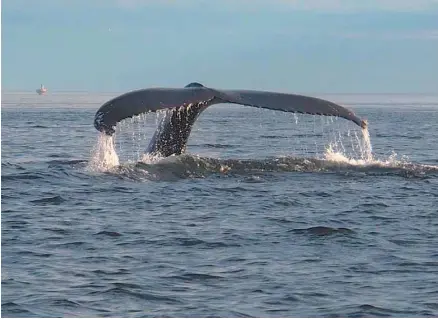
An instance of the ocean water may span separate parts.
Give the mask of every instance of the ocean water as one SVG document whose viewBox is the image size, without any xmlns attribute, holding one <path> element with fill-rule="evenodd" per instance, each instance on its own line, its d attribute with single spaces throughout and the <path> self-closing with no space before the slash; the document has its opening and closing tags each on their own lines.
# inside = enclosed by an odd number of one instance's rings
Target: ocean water
<svg viewBox="0 0 438 319">
<path fill-rule="evenodd" d="M 121 123 L 113 140 L 100 136 L 93 126 L 94 112 L 113 94 L 61 93 L 44 96 L 15 92 L 2 95 L 1 236 L 1 312 L 3 317 L 85 317 L 118 316 L 145 317 L 158 316 L 201 317 L 392 316 L 401 317 L 438 316 L 438 117 L 438 96 L 406 95 L 344 95 L 322 96 L 346 105 L 369 122 L 370 146 L 361 130 L 343 119 L 282 113 L 228 105 L 212 107 L 201 116 L 195 126 L 185 155 L 164 159 L 148 158 L 143 153 L 160 115 L 151 114 Z"/>
</svg>

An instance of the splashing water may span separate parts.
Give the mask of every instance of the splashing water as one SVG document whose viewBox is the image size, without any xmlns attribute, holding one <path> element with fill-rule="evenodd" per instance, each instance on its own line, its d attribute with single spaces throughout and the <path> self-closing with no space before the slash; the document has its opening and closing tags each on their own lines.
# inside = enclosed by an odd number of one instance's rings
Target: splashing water
<svg viewBox="0 0 438 319">
<path fill-rule="evenodd" d="M 238 174 L 250 172 L 283 171 L 307 171 L 312 172 L 345 170 L 353 172 L 357 171 L 373 171 L 379 173 L 381 169 L 388 169 L 395 174 L 403 174 L 403 176 L 422 176 L 428 172 L 436 172 L 438 167 L 411 163 L 404 157 L 399 158 L 395 153 L 385 158 L 377 158 L 372 154 L 372 150 L 369 131 L 364 127 L 361 135 L 358 130 L 352 131 L 348 130 L 340 131 L 334 128 L 325 135 L 331 141 L 326 144 L 322 153 L 308 152 L 307 155 L 299 154 L 298 156 L 294 153 L 272 159 L 253 159 L 243 160 L 214 158 L 188 154 L 180 156 L 161 157 L 143 153 L 139 158 L 132 157 L 126 161 L 122 160 L 123 166 L 119 164 L 119 157 L 116 152 L 115 145 L 115 137 L 117 133 L 111 137 L 104 134 L 99 134 L 87 169 L 94 172 L 107 172 L 119 174 L 138 181 L 149 180 L 172 180 L 176 178 L 197 177 L 204 177 L 209 174 L 218 173 L 227 174 L 231 171 Z M 131 128 L 141 129 L 145 126 L 131 126 L 127 131 L 129 138 L 132 133 Z M 315 138 L 316 136 L 303 134 L 307 137 Z M 295 145 L 298 140 L 294 140 Z"/>
<path fill-rule="evenodd" d="M 141 158 L 140 157 L 139 162 L 146 164 L 154 164 L 161 161 L 166 158 L 157 155 L 145 154 L 143 154 Z M 174 155 L 171 155 L 170 158 L 175 157 Z"/>
<path fill-rule="evenodd" d="M 308 158 L 313 158 L 356 165 L 365 165 L 373 162 L 373 157 L 369 131 L 365 127 L 360 135 L 355 126 L 351 129 L 343 122 L 338 122 L 338 118 L 330 117 L 321 117 L 321 125 L 317 125 L 317 117 L 302 117 L 293 113 L 295 125 L 300 123 L 300 127 L 292 130 L 288 129 L 282 135 L 288 135 L 287 131 L 292 133 L 291 142 L 292 152 L 285 149 L 287 156 L 294 156 Z M 88 166 L 92 171 L 109 171 L 121 162 L 152 164 L 163 161 L 163 158 L 144 154 L 145 146 L 161 122 L 161 118 L 166 114 L 162 112 L 156 112 L 153 117 L 148 114 L 144 114 L 122 121 L 116 128 L 116 133 L 111 137 L 104 134 L 99 134 L 97 142 L 93 149 L 91 159 Z M 280 132 L 285 129 L 280 129 L 275 133 L 282 136 Z M 275 114 L 271 121 L 278 119 Z M 276 123 L 271 123 L 273 127 L 277 127 Z"/>
<path fill-rule="evenodd" d="M 117 154 L 115 149 L 114 136 L 109 136 L 103 133 L 99 133 L 98 137 L 97 142 L 92 150 L 91 159 L 87 168 L 92 171 L 105 171 L 109 170 L 114 167 L 119 165 L 119 158 Z"/>
<path fill-rule="evenodd" d="M 373 163 L 372 145 L 371 144 L 370 135 L 367 127 L 362 129 L 362 134 L 360 137 L 355 130 L 353 134 L 349 131 L 347 132 L 347 136 L 350 137 L 350 146 L 353 150 L 352 154 L 347 151 L 347 145 L 344 146 L 343 137 L 340 131 L 338 131 L 338 134 L 332 134 L 332 139 L 326 147 L 322 159 L 337 162 L 343 162 L 348 163 L 354 165 L 364 165 L 368 163 Z"/>
<path fill-rule="evenodd" d="M 379 159 L 372 157 L 370 159 L 364 158 L 358 159 L 350 158 L 346 156 L 340 152 L 336 152 L 330 145 L 325 152 L 324 160 L 340 164 L 345 164 L 353 166 L 369 167 L 392 168 L 402 168 L 412 166 L 416 166 L 409 162 L 407 158 L 403 156 L 400 159 L 397 154 L 393 152 L 393 153 L 386 158 Z M 421 165 L 421 168 L 426 169 L 437 169 L 438 166 L 425 165 Z"/>
<path fill-rule="evenodd" d="M 367 128 L 362 128 L 362 139 L 358 139 L 361 154 L 359 159 L 351 158 L 347 156 L 342 152 L 337 151 L 333 145 L 329 145 L 324 155 L 324 159 L 328 161 L 347 164 L 355 166 L 366 166 L 389 167 L 394 167 L 407 165 L 411 164 L 406 156 L 399 157 L 394 151 L 389 157 L 379 159 L 374 157 L 372 153 L 372 147 L 369 132 Z M 435 169 L 438 167 L 427 165 L 421 165 L 425 168 Z"/>
<path fill-rule="evenodd" d="M 150 113 L 145 113 L 119 122 L 115 128 L 116 132 L 114 140 L 115 146 L 121 162 L 141 162 L 145 154 L 144 153 L 155 131 L 160 125 L 162 117 L 164 117 L 167 110 Z"/>
<path fill-rule="evenodd" d="M 367 162 L 369 162 L 373 161 L 372 148 L 369 131 L 368 132 L 368 127 L 364 127 L 366 128 L 362 128 L 362 134 L 363 140 L 362 138 L 362 143 L 360 143 L 361 147 L 362 158 L 364 157 Z"/>
</svg>

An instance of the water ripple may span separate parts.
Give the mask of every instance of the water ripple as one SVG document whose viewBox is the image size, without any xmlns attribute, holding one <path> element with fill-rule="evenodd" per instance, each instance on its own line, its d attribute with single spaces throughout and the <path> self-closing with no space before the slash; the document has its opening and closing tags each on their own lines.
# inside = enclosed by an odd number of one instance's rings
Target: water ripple
<svg viewBox="0 0 438 319">
<path fill-rule="evenodd" d="M 326 153 L 327 141 L 340 134 L 345 137 L 341 149 L 356 141 L 355 128 L 345 127 L 342 121 L 327 121 L 324 131 L 319 128 L 320 119 L 263 113 L 245 108 L 212 109 L 205 113 L 192 133 L 186 155 L 153 160 L 141 157 L 155 126 L 155 117 L 137 130 L 128 127 L 125 132 L 126 143 L 116 144 L 120 165 L 104 169 L 93 169 L 91 162 L 97 134 L 91 126 L 96 104 L 89 108 L 91 97 L 78 94 L 70 100 L 49 105 L 41 112 L 45 100 L 26 108 L 9 105 L 2 109 L 2 317 L 330 317 L 437 317 L 438 255 L 437 218 L 438 174 L 436 140 L 437 106 L 412 106 L 402 108 L 389 105 L 376 107 L 357 107 L 357 112 L 369 119 L 374 160 L 365 161 L 359 157 Z M 63 109 L 60 105 L 78 105 Z"/>
</svg>

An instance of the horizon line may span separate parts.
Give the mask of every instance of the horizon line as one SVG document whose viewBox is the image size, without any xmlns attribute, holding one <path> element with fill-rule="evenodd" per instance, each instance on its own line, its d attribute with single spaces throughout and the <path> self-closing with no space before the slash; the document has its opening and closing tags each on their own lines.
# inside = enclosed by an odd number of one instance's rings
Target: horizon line
<svg viewBox="0 0 438 319">
<path fill-rule="evenodd" d="M 339 95 L 438 95 L 438 92 L 325 92 L 307 91 L 303 91 L 279 90 L 276 92 L 294 92 L 297 94 L 316 94 Z M 137 90 L 140 88 L 133 88 L 135 89 L 127 90 L 102 91 L 96 90 L 59 90 L 49 91 L 41 96 L 48 96 L 53 94 L 78 93 L 96 94 L 97 93 L 104 94 L 125 93 Z M 18 94 L 22 93 L 39 95 L 33 90 L 29 90 L 21 89 L 23 90 L 13 89 L 1 89 L 1 94 Z M 153 86 L 157 88 L 165 86 L 163 86 Z M 272 90 L 266 90 L 269 91 L 274 91 Z"/>
</svg>

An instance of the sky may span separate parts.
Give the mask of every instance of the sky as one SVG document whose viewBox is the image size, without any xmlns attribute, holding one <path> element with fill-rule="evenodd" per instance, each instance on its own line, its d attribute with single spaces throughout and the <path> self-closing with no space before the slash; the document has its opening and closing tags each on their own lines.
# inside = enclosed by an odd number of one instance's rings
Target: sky
<svg viewBox="0 0 438 319">
<path fill-rule="evenodd" d="M 216 88 L 257 89 L 297 92 L 342 93 L 438 93 L 438 0 L 224 0 L 218 1 L 202 0 L 2 0 L 2 90 L 35 90 L 42 83 L 52 91 L 116 92 L 148 87 L 180 87 L 194 81 Z"/>
</svg>

